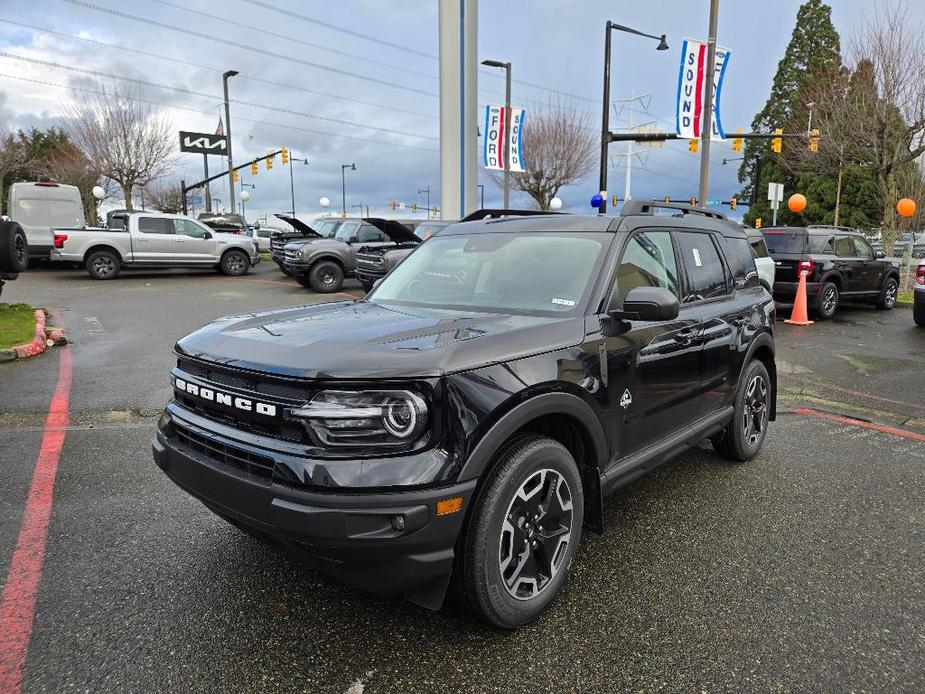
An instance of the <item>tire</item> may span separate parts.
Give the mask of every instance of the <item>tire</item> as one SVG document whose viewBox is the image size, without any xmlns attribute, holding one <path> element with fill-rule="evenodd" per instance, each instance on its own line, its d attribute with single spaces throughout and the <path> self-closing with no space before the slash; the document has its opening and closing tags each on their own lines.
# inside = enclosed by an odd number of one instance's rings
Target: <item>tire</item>
<svg viewBox="0 0 925 694">
<path fill-rule="evenodd" d="M 0 227 L 0 272 L 17 273 L 25 271 L 28 267 L 29 253 L 27 237 L 19 224 L 15 222 L 1 222 Z"/>
<path fill-rule="evenodd" d="M 308 275 L 292 275 L 297 280 L 298 284 L 307 289 L 311 289 L 311 286 Z"/>
<path fill-rule="evenodd" d="M 344 274 L 340 265 L 332 261 L 319 261 L 314 264 L 309 271 L 308 276 L 310 287 L 315 291 L 319 293 L 331 293 L 340 291 L 343 284 Z"/>
<path fill-rule="evenodd" d="M 220 271 L 227 276 L 240 276 L 244 275 L 249 271 L 250 265 L 250 260 L 244 252 L 237 250 L 229 250 L 222 255 L 220 263 Z"/>
<path fill-rule="evenodd" d="M 96 280 L 108 280 L 115 279 L 119 275 L 121 268 L 121 260 L 115 252 L 106 250 L 93 252 L 86 260 L 85 267 L 89 275 Z"/>
<path fill-rule="evenodd" d="M 766 367 L 759 360 L 753 360 L 743 369 L 737 390 L 733 419 L 725 430 L 711 439 L 714 449 L 721 457 L 738 462 L 745 462 L 753 458 L 760 451 L 767 432 L 770 406 L 771 384 Z"/>
<path fill-rule="evenodd" d="M 925 300 L 918 300 L 914 302 L 913 309 L 913 317 L 917 326 L 925 327 Z"/>
<path fill-rule="evenodd" d="M 374 282 L 361 280 L 360 281 L 364 293 L 368 293 L 373 289 Z"/>
<path fill-rule="evenodd" d="M 580 545 L 584 505 L 580 474 L 574 459 L 564 446 L 549 438 L 531 435 L 519 438 L 504 451 L 473 506 L 457 545 L 452 587 L 456 599 L 476 617 L 500 629 L 512 629 L 534 621 L 555 598 L 564 583 L 571 563 Z M 549 532 L 552 522 L 557 524 L 556 533 Z M 535 515 L 525 518 L 524 511 Z"/>
<path fill-rule="evenodd" d="M 826 320 L 832 317 L 837 310 L 839 302 L 839 291 L 837 286 L 832 282 L 824 282 L 815 300 L 814 307 L 814 312 L 818 320 Z"/>
<path fill-rule="evenodd" d="M 891 310 L 895 304 L 898 292 L 898 283 L 895 277 L 888 277 L 886 280 L 879 296 L 875 302 L 875 307 L 880 310 Z"/>
</svg>

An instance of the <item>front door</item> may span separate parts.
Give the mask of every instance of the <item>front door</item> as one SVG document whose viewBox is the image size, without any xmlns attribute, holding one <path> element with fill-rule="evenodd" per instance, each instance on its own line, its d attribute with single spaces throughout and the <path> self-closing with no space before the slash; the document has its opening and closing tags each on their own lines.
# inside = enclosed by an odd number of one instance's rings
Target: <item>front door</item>
<svg viewBox="0 0 925 694">
<path fill-rule="evenodd" d="M 858 256 L 857 249 L 851 236 L 836 236 L 834 248 L 836 259 L 836 265 L 845 280 L 841 290 L 845 293 L 864 291 L 864 277 L 866 270 L 863 260 Z"/>
<path fill-rule="evenodd" d="M 616 335 L 605 338 L 608 389 L 612 423 L 612 446 L 620 459 L 650 445 L 697 417 L 696 399 L 701 383 L 701 321 L 696 309 L 682 307 L 678 317 L 673 321 L 653 322 L 633 320 L 622 321 Z M 676 251 L 670 231 L 642 230 L 633 233 L 627 241 L 618 262 L 617 275 L 608 310 L 619 310 L 629 290 L 637 286 L 657 286 L 667 288 L 680 298 L 682 285 Z"/>
<path fill-rule="evenodd" d="M 216 249 L 217 243 L 213 237 L 213 232 L 202 224 L 190 219 L 175 219 L 176 239 L 175 247 L 176 261 L 181 263 L 198 264 L 214 264 L 216 260 Z"/>
<path fill-rule="evenodd" d="M 134 235 L 131 240 L 135 262 L 141 264 L 159 264 L 168 263 L 173 259 L 175 237 L 173 220 L 169 218 L 140 216 L 137 221 L 139 233 Z"/>
<path fill-rule="evenodd" d="M 855 246 L 857 256 L 860 260 L 860 266 L 859 291 L 880 291 L 885 279 L 884 263 L 879 262 L 876 258 L 875 252 L 866 240 L 858 236 L 853 236 L 852 240 Z"/>
</svg>

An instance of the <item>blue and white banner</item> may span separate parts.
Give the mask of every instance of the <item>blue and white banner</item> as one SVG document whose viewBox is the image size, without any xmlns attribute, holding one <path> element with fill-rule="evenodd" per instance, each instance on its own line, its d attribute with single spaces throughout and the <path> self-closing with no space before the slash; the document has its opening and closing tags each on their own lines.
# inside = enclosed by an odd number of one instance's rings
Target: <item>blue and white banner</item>
<svg viewBox="0 0 925 694">
<path fill-rule="evenodd" d="M 505 166 L 504 140 L 505 110 L 502 105 L 486 105 L 483 135 L 483 164 L 486 169 L 497 170 L 504 170 Z M 513 172 L 525 172 L 523 157 L 523 139 L 525 116 L 525 109 L 511 107 L 510 112 L 511 117 L 510 140 L 510 149 L 508 153 L 509 170 Z"/>
<path fill-rule="evenodd" d="M 682 43 L 678 82 L 676 110 L 676 134 L 685 139 L 699 139 L 702 131 L 705 93 L 707 46 L 705 42 L 685 38 Z M 720 110 L 722 88 L 731 51 L 718 45 L 715 50 L 713 97 L 712 139 L 725 140 L 725 135 Z"/>
</svg>

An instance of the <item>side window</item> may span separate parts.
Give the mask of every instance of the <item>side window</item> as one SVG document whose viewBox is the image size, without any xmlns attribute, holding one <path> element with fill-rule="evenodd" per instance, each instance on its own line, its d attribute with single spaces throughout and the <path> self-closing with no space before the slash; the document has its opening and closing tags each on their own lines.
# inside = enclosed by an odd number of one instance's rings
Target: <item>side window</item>
<svg viewBox="0 0 925 694">
<path fill-rule="evenodd" d="M 809 242 L 809 252 L 815 254 L 824 254 L 828 255 L 835 254 L 835 236 L 828 236 L 812 234 L 808 236 Z"/>
<path fill-rule="evenodd" d="M 859 237 L 852 237 L 852 239 L 856 249 L 857 255 L 862 258 L 871 259 L 875 257 L 873 249 L 867 241 Z"/>
<path fill-rule="evenodd" d="M 678 232 L 679 247 L 689 286 L 687 295 L 683 297 L 683 303 L 710 299 L 725 296 L 728 292 L 726 273 L 711 234 L 694 232 Z"/>
<path fill-rule="evenodd" d="M 173 220 L 167 218 L 157 217 L 139 217 L 138 222 L 138 228 L 141 233 L 162 234 L 174 234 Z"/>
<path fill-rule="evenodd" d="M 764 237 L 760 235 L 749 239 L 752 252 L 754 258 L 764 258 L 769 256 L 767 246 Z"/>
<path fill-rule="evenodd" d="M 357 236 L 359 242 L 377 242 L 387 240 L 387 237 L 378 229 L 374 226 L 364 224 L 360 229 Z"/>
<path fill-rule="evenodd" d="M 203 226 L 191 220 L 177 219 L 174 222 L 177 234 L 180 234 L 196 238 L 204 238 L 207 229 Z"/>
<path fill-rule="evenodd" d="M 857 252 L 853 242 L 852 237 L 837 237 L 834 246 L 835 255 L 841 257 L 856 257 Z"/>
<path fill-rule="evenodd" d="M 663 231 L 636 232 L 628 241 L 618 265 L 617 274 L 616 294 L 613 298 L 618 300 L 621 306 L 629 291 L 635 287 L 641 286 L 666 288 L 680 298 L 678 270 L 670 232 Z"/>
<path fill-rule="evenodd" d="M 753 255 L 753 251 L 748 239 L 742 238 L 732 238 L 726 237 L 723 242 L 728 252 L 725 253 L 726 259 L 732 273 L 734 282 L 737 288 L 753 287 L 758 285 L 758 277 Z"/>
</svg>

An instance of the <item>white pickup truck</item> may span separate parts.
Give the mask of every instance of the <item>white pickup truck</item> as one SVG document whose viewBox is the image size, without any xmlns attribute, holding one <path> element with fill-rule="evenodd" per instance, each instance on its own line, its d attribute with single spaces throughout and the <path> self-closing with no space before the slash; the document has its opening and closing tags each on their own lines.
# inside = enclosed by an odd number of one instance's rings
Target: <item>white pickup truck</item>
<svg viewBox="0 0 925 694">
<path fill-rule="evenodd" d="M 246 274 L 251 266 L 259 263 L 259 253 L 254 240 L 246 236 L 216 232 L 198 221 L 182 215 L 134 211 L 112 214 L 108 228 L 70 228 L 53 230 L 53 247 L 49 256 L 52 261 L 82 264 L 93 278 L 103 280 L 116 278 L 123 267 L 213 267 L 225 274 L 234 276 Z"/>
</svg>

